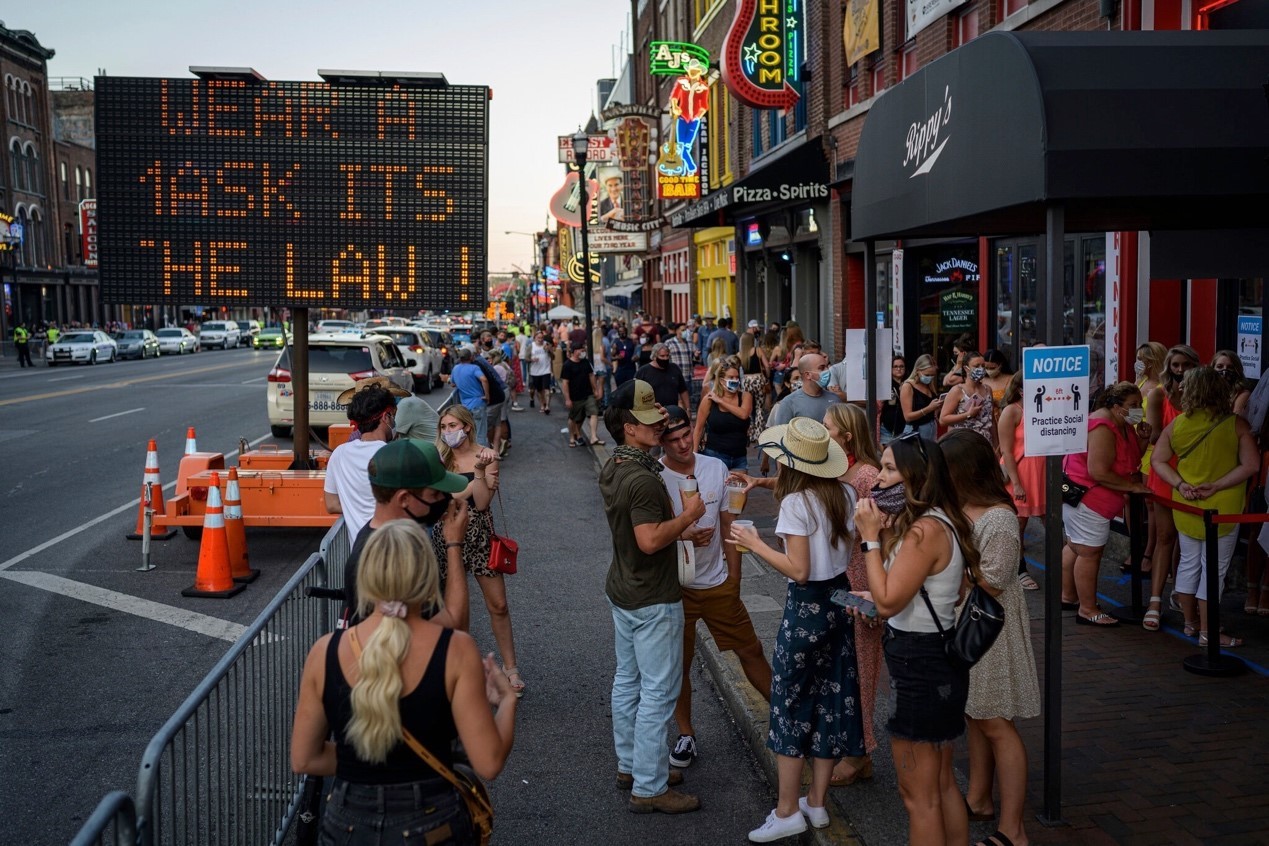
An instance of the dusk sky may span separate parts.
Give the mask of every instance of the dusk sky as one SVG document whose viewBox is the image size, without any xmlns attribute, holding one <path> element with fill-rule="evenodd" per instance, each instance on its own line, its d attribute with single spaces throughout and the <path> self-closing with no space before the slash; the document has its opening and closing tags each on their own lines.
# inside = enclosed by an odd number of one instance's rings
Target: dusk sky
<svg viewBox="0 0 1269 846">
<path fill-rule="evenodd" d="M 621 0 L 468 0 L 449 4 L 430 0 L 379 0 L 370 4 L 323 0 L 223 0 L 215 4 L 186 0 L 48 0 L 5 12 L 3 22 L 10 29 L 33 31 L 43 46 L 57 51 L 48 68 L 50 77 L 94 77 L 101 68 L 110 76 L 187 76 L 190 65 L 247 66 L 274 80 L 318 80 L 317 69 L 442 71 L 451 83 L 492 86 L 489 164 L 489 270 L 529 269 L 531 238 L 524 235 L 504 235 L 504 230 L 534 231 L 545 226 L 548 200 L 564 176 L 556 154 L 556 136 L 573 133 L 593 109 L 596 80 L 620 70 L 623 38 L 627 42 L 630 4 Z"/>
</svg>

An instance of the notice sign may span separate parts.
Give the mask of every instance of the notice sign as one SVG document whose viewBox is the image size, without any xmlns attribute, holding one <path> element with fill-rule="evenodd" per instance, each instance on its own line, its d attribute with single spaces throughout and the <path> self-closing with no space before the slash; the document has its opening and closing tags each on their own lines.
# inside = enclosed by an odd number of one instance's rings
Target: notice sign
<svg viewBox="0 0 1269 846">
<path fill-rule="evenodd" d="M 1246 376 L 1251 379 L 1257 379 L 1262 371 L 1262 326 L 1263 318 L 1259 315 L 1239 315 L 1237 319 L 1237 339 L 1236 348 Z"/>
<path fill-rule="evenodd" d="M 1089 345 L 1024 348 L 1023 353 L 1023 407 L 1025 456 L 1073 455 L 1087 450 L 1087 431 L 1090 399 L 1088 392 L 1091 359 Z"/>
</svg>

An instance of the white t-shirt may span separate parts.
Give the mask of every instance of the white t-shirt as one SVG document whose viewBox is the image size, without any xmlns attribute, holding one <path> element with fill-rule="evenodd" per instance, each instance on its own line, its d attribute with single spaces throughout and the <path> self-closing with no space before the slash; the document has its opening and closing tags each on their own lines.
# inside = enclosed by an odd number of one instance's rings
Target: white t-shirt
<svg viewBox="0 0 1269 846">
<path fill-rule="evenodd" d="M 833 546 L 830 542 L 831 535 L 827 516 L 819 499 L 809 492 L 798 492 L 785 497 L 781 503 L 776 529 L 776 533 L 786 541 L 789 536 L 809 537 L 810 567 L 808 581 L 817 582 L 830 580 L 845 572 L 854 543 L 854 526 L 855 492 L 853 486 L 845 483 L 842 487 L 847 506 L 848 522 L 851 537 Z"/>
<path fill-rule="evenodd" d="M 529 372 L 531 376 L 544 376 L 551 374 L 551 357 L 547 352 L 545 346 L 534 342 L 531 345 L 531 359 Z"/>
<path fill-rule="evenodd" d="M 526 332 L 517 336 L 516 340 L 517 346 L 517 354 L 520 359 L 528 360 L 529 355 L 529 349 L 531 342 L 531 338 Z"/>
<path fill-rule="evenodd" d="M 720 510 L 725 503 L 727 467 L 721 460 L 696 453 L 693 474 L 697 481 L 699 493 L 706 507 L 706 514 L 697 520 L 697 527 L 713 525 L 716 529 L 707 547 L 695 548 L 696 577 L 692 583 L 686 586 L 693 589 L 704 589 L 718 586 L 726 580 L 728 571 L 723 549 Z M 683 507 L 678 484 L 687 475 L 678 473 L 663 465 L 661 472 L 666 484 L 676 516 L 682 513 Z"/>
<path fill-rule="evenodd" d="M 377 451 L 386 445 L 386 440 L 354 440 L 340 445 L 331 454 L 328 460 L 324 485 L 324 492 L 338 495 L 349 537 L 355 537 L 360 530 L 373 516 L 375 505 L 368 476 L 368 463 Z"/>
</svg>

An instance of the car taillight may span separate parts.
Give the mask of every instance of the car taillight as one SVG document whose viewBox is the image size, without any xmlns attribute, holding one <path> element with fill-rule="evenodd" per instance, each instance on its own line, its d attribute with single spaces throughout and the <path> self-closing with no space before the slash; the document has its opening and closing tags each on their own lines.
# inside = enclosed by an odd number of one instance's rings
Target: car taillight
<svg viewBox="0 0 1269 846">
<path fill-rule="evenodd" d="M 291 374 L 289 370 L 282 368 L 275 367 L 268 373 L 267 382 L 288 383 L 291 381 Z"/>
<path fill-rule="evenodd" d="M 421 353 L 424 351 L 422 346 L 416 344 L 411 346 L 410 349 L 413 352 L 417 353 Z"/>
<path fill-rule="evenodd" d="M 442 354 L 444 355 L 448 355 L 449 351 L 447 347 L 443 346 L 441 349 Z"/>
<path fill-rule="evenodd" d="M 374 377 L 376 374 L 374 370 L 367 370 L 365 371 L 356 372 L 348 374 L 355 381 L 360 381 L 360 380 Z"/>
</svg>

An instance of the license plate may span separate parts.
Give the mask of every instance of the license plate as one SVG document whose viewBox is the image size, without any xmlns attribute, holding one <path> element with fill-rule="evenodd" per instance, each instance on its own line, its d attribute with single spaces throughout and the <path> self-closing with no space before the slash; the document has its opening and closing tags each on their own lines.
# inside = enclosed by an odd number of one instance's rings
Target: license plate
<svg viewBox="0 0 1269 846">
<path fill-rule="evenodd" d="M 310 410 L 315 411 L 335 411 L 346 410 L 347 406 L 338 404 L 337 400 L 338 394 L 331 392 L 323 392 L 319 391 L 312 394 L 310 400 Z"/>
</svg>

